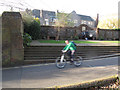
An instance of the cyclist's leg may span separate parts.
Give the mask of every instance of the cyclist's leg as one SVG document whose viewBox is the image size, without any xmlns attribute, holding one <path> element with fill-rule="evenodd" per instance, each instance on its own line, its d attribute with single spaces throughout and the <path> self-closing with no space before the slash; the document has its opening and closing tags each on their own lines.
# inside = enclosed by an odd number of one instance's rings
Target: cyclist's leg
<svg viewBox="0 0 120 90">
<path fill-rule="evenodd" d="M 74 55 L 75 51 L 73 50 L 71 51 L 70 49 L 70 62 L 71 66 L 73 63 Z"/>
<path fill-rule="evenodd" d="M 68 57 L 69 56 L 70 63 L 72 66 L 73 61 L 71 61 L 72 56 L 71 55 L 72 51 L 70 49 L 67 53 Z"/>
<path fill-rule="evenodd" d="M 69 60 L 71 60 L 71 51 L 70 49 L 67 53 L 68 57 L 69 55 Z"/>
<path fill-rule="evenodd" d="M 71 53 L 71 61 L 75 60 L 74 59 L 75 50 L 72 50 Z"/>
</svg>

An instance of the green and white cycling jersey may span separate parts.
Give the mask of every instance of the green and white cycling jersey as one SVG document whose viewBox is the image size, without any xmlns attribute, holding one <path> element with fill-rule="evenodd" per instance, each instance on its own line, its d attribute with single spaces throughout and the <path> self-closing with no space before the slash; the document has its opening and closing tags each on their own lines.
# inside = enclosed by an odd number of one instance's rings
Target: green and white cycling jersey
<svg viewBox="0 0 120 90">
<path fill-rule="evenodd" d="M 71 50 L 76 50 L 76 46 L 71 42 L 69 44 L 65 46 L 64 50 L 66 51 L 70 50 L 73 51 Z"/>
</svg>

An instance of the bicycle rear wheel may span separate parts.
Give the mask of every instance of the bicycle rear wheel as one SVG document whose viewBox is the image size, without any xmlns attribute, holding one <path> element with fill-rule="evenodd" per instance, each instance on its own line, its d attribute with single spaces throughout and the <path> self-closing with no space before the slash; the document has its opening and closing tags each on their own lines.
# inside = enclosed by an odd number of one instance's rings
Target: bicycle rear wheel
<svg viewBox="0 0 120 90">
<path fill-rule="evenodd" d="M 56 66 L 61 69 L 65 67 L 66 65 L 66 60 L 64 58 L 62 62 L 61 63 L 61 58 L 59 56 L 56 60 Z"/>
<path fill-rule="evenodd" d="M 78 56 L 74 58 L 74 62 L 73 62 L 76 67 L 80 66 L 81 65 L 83 60 L 82 57 Z"/>
</svg>

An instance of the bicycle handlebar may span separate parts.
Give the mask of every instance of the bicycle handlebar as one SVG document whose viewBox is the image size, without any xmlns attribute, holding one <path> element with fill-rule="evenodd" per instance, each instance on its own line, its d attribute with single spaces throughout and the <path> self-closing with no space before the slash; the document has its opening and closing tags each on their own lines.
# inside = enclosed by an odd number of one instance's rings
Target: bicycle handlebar
<svg viewBox="0 0 120 90">
<path fill-rule="evenodd" d="M 65 53 L 63 49 L 62 52 L 64 55 L 66 52 Z"/>
</svg>

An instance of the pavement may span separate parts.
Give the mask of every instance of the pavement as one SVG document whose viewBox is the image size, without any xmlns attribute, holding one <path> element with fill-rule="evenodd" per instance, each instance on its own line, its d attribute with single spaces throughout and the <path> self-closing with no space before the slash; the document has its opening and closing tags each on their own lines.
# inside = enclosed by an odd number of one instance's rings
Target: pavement
<svg viewBox="0 0 120 90">
<path fill-rule="evenodd" d="M 49 64 L 42 64 L 30 65 L 17 67 L 7 68 L 3 68 L 2 73 L 2 87 L 5 88 L 44 88 L 51 87 L 55 86 L 66 85 L 83 82 L 87 81 L 94 80 L 105 77 L 108 77 L 113 75 L 118 74 L 118 57 L 111 57 L 109 58 L 96 59 L 92 60 L 84 61 L 82 65 L 80 67 L 76 67 L 73 65 L 69 65 L 71 64 L 67 63 L 66 67 L 62 69 L 58 69 L 55 65 L 55 63 Z"/>
<path fill-rule="evenodd" d="M 117 43 L 105 42 L 106 43 L 102 42 L 98 41 L 99 40 L 93 40 L 96 42 L 100 42 L 98 43 L 81 43 L 76 45 L 79 46 L 119 46 L 119 44 Z M 65 46 L 66 44 L 65 43 L 61 44 L 49 43 L 40 43 L 39 41 L 35 40 L 31 42 L 30 45 L 31 46 Z M 89 41 L 93 41 L 91 40 L 86 40 Z M 82 41 L 84 41 L 83 39 Z"/>
</svg>

